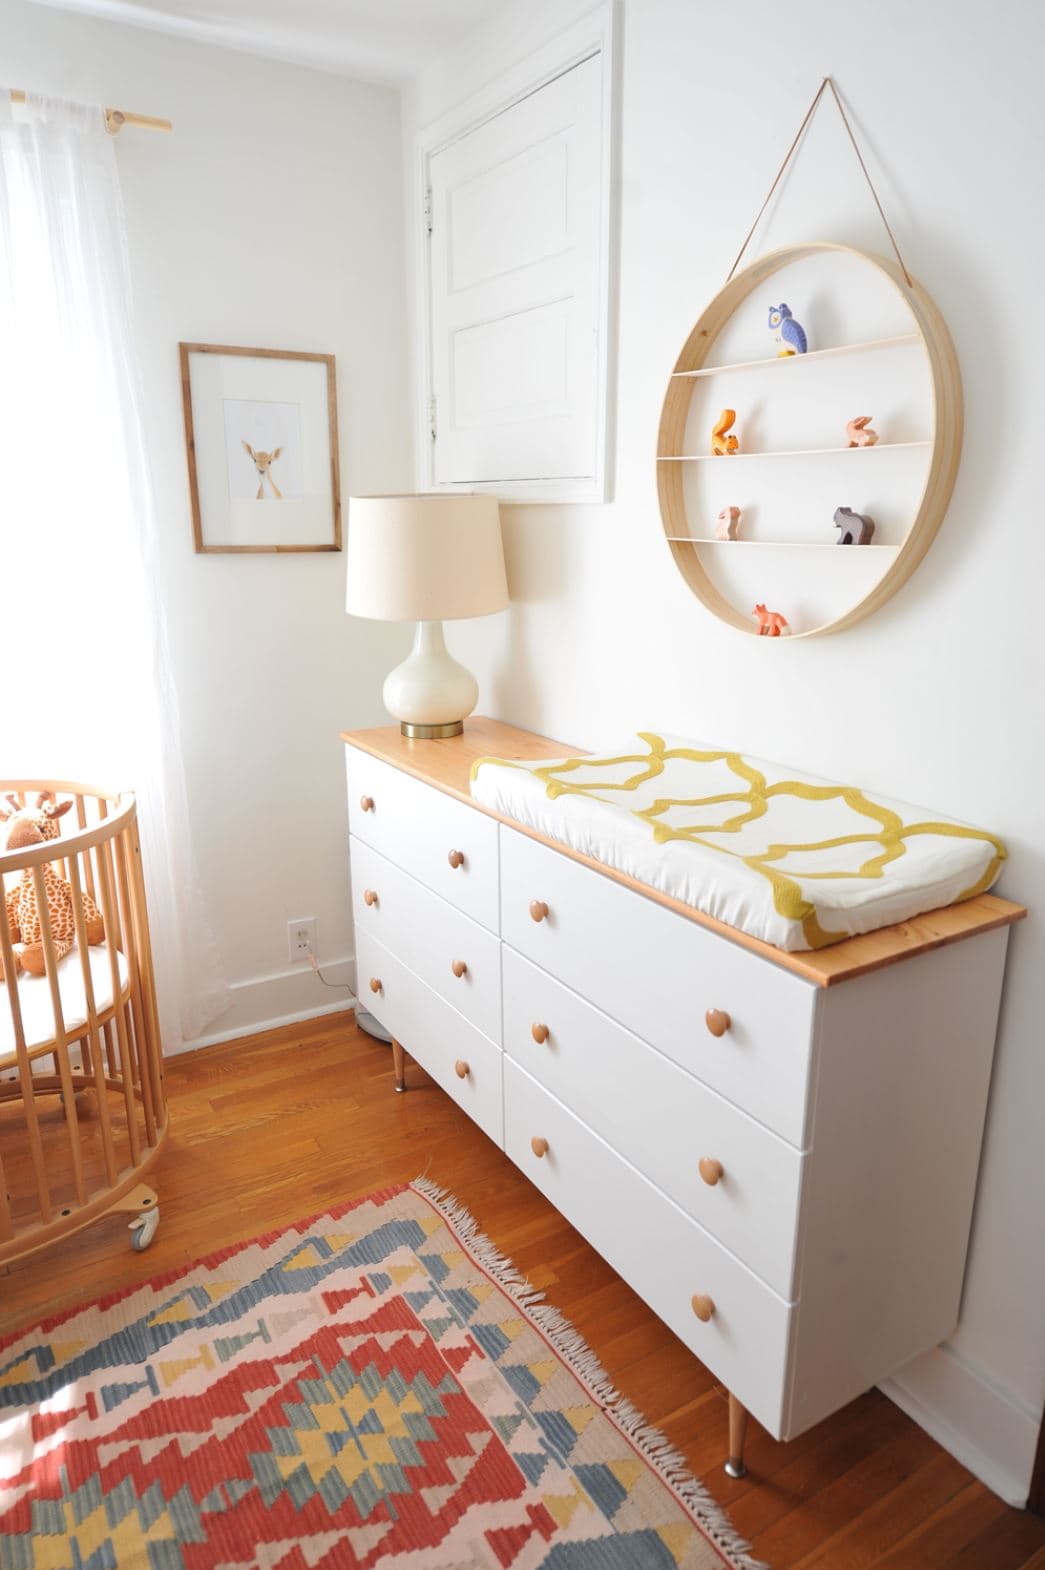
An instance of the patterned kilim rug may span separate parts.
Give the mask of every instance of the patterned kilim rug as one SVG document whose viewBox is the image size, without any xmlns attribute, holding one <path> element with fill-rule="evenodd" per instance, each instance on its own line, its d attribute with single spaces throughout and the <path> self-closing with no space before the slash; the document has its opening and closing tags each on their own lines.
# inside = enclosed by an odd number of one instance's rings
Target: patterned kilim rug
<svg viewBox="0 0 1045 1570">
<path fill-rule="evenodd" d="M 578 1335 L 522 1281 L 455 1202 L 423 1181 L 374 1195 L 0 1340 L 0 1567 L 4 1570 L 329 1570 L 377 1566 L 390 1570 L 716 1570 L 753 1564 L 722 1513 L 663 1440 L 613 1391 Z"/>
</svg>

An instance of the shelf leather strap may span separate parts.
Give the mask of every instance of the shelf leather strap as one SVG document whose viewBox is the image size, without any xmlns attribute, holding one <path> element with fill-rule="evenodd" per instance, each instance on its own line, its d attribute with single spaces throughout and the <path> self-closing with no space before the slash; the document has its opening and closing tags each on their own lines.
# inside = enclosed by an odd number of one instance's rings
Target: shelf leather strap
<svg viewBox="0 0 1045 1570">
<path fill-rule="evenodd" d="M 727 283 L 731 280 L 786 169 L 791 160 L 806 129 L 809 124 L 826 89 L 830 89 L 863 174 L 891 243 L 900 268 L 909 287 L 913 287 L 913 281 L 900 252 L 895 236 L 886 216 L 832 77 L 824 77 L 780 166 L 769 190 L 727 276 Z"/>
</svg>

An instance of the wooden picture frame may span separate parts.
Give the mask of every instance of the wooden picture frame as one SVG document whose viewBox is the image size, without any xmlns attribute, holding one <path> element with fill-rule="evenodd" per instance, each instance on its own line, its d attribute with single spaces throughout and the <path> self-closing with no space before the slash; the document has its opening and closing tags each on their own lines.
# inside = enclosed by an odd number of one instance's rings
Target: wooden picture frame
<svg viewBox="0 0 1045 1570">
<path fill-rule="evenodd" d="M 179 355 L 194 544 L 196 553 L 295 553 L 342 550 L 335 358 L 332 354 L 181 342 Z"/>
</svg>

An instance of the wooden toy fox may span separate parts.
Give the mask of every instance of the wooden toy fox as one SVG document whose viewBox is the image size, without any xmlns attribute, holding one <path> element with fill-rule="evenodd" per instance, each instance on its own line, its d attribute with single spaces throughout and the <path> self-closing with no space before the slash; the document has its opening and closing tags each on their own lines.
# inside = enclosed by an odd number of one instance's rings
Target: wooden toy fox
<svg viewBox="0 0 1045 1570">
<path fill-rule="evenodd" d="M 789 625 L 785 617 L 780 613 L 767 610 L 765 604 L 759 603 L 754 608 L 752 614 L 759 622 L 758 632 L 760 636 L 766 636 L 775 637 L 785 635 L 789 629 Z"/>
<path fill-rule="evenodd" d="M 712 431 L 712 455 L 728 455 L 738 451 L 739 445 L 737 436 L 733 434 L 726 434 L 734 424 L 736 417 L 735 411 L 731 409 L 723 409 Z"/>
</svg>

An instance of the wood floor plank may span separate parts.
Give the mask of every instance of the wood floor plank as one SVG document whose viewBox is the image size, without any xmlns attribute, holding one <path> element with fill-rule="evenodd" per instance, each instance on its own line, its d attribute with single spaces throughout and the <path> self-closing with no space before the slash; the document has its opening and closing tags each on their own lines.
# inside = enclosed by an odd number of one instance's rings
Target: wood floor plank
<svg viewBox="0 0 1045 1570">
<path fill-rule="evenodd" d="M 721 1470 L 727 1441 L 727 1403 L 721 1386 L 507 1159 L 413 1062 L 408 1067 L 408 1094 L 393 1094 L 390 1050 L 357 1030 L 350 1016 L 330 1016 L 170 1060 L 166 1068 L 172 1135 L 151 1179 L 160 1194 L 161 1222 L 153 1247 L 138 1255 L 127 1246 L 126 1218 L 107 1218 L 53 1249 L 0 1268 L 0 1333 L 98 1295 L 127 1287 L 359 1195 L 424 1174 L 457 1196 L 503 1253 L 576 1324 L 620 1390 L 666 1433 L 774 1570 L 1045 1570 L 1045 1523 L 1004 1506 L 877 1391 L 784 1446 L 753 1423 L 748 1434 L 749 1477 L 733 1481 Z"/>
</svg>

